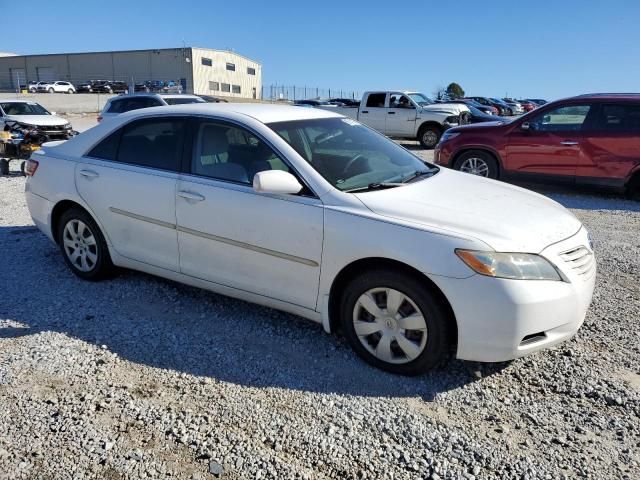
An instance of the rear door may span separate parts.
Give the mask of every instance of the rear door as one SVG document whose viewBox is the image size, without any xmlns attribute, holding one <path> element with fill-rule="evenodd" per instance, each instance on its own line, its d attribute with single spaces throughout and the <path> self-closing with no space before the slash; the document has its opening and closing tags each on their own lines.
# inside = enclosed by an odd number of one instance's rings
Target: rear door
<svg viewBox="0 0 640 480">
<path fill-rule="evenodd" d="M 387 92 L 372 92 L 367 96 L 365 105 L 360 106 L 358 119 L 359 121 L 384 134 L 386 134 L 386 124 L 387 110 L 386 106 Z"/>
<path fill-rule="evenodd" d="M 385 133 L 392 136 L 403 137 L 412 137 L 415 135 L 416 109 L 414 105 L 405 94 L 395 93 L 397 94 L 390 94 L 389 101 L 389 108 L 387 108 L 387 115 Z"/>
<path fill-rule="evenodd" d="M 585 139 L 583 126 L 588 120 L 592 107 L 588 104 L 577 104 L 553 108 L 540 113 L 524 123 L 528 125 L 528 129 L 522 127 L 522 123 L 515 127 L 509 134 L 505 148 L 506 152 L 504 163 L 505 168 L 511 173 L 526 175 L 534 177 L 543 176 L 562 182 L 574 183 L 577 166 L 583 162 L 584 153 L 582 149 Z"/>
<path fill-rule="evenodd" d="M 169 270 L 178 271 L 178 251 L 175 212 L 175 192 L 186 127 L 183 117 L 161 117 L 136 120 L 115 131 L 91 150 L 76 167 L 76 185 L 81 196 L 99 219 L 114 249 L 124 257 Z"/>
<path fill-rule="evenodd" d="M 640 164 L 640 102 L 613 102 L 594 105 L 595 113 L 592 121 L 585 129 L 582 149 L 584 153 L 583 162 L 577 167 L 576 178 L 577 183 L 608 185 L 613 186 L 623 186 L 627 177 L 633 168 Z"/>
</svg>

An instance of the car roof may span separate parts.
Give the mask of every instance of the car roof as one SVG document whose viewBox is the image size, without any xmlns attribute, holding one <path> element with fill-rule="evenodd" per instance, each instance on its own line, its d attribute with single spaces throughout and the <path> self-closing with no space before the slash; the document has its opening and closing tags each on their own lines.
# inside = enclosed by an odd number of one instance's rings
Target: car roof
<svg viewBox="0 0 640 480">
<path fill-rule="evenodd" d="M 284 121 L 342 117 L 340 115 L 323 109 L 309 108 L 303 108 L 287 105 L 279 105 L 252 103 L 197 103 L 191 104 L 173 105 L 162 107 L 162 115 L 179 114 L 191 114 L 195 115 L 223 113 L 232 113 L 244 115 L 251 117 L 263 123 L 270 123 Z M 147 109 L 138 109 L 118 115 L 131 117 L 142 116 L 150 111 Z"/>
<path fill-rule="evenodd" d="M 614 100 L 640 100 L 640 93 L 592 93 L 588 94 L 579 95 L 574 97 L 570 97 L 569 99 L 578 99 L 585 100 L 583 99 Z"/>
</svg>

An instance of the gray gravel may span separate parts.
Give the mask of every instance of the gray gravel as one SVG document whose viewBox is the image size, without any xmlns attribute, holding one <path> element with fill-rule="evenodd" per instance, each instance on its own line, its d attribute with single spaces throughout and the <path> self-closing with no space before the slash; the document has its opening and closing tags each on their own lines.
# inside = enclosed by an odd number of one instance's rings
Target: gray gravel
<svg viewBox="0 0 640 480">
<path fill-rule="evenodd" d="M 483 365 L 452 361 L 446 367 L 419 378 L 400 378 L 372 369 L 356 358 L 344 341 L 324 334 L 321 327 L 293 316 L 138 273 L 125 271 L 113 280 L 100 283 L 83 282 L 70 274 L 55 246 L 33 227 L 23 199 L 24 179 L 15 175 L 0 178 L 0 290 L 0 479 L 241 478 L 387 478 L 478 479 L 639 478 L 640 466 L 640 265 L 640 205 L 614 196 L 555 192 L 549 194 L 573 210 L 593 233 L 600 270 L 593 304 L 578 337 L 556 348 L 506 364 Z"/>
</svg>

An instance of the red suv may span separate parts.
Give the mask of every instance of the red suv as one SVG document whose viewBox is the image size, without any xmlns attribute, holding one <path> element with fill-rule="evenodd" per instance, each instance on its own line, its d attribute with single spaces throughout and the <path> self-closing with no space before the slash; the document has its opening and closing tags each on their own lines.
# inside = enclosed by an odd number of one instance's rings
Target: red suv
<svg viewBox="0 0 640 480">
<path fill-rule="evenodd" d="M 512 121 L 487 122 L 451 128 L 443 134 L 435 150 L 435 163 L 465 172 L 492 178 L 512 179 L 604 186 L 624 190 L 636 198 L 640 197 L 640 94 L 588 94 L 549 103 Z"/>
</svg>

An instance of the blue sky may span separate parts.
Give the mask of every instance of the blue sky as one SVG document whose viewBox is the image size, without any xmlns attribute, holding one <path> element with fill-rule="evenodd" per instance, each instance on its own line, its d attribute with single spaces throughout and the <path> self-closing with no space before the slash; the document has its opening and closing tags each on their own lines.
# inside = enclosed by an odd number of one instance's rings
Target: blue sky
<svg viewBox="0 0 640 480">
<path fill-rule="evenodd" d="M 263 63 L 263 85 L 281 84 L 363 91 L 376 88 L 403 88 L 420 90 L 430 94 L 438 87 L 456 81 L 471 95 L 554 98 L 596 91 L 640 91 L 640 43 L 638 39 L 640 16 L 640 0 L 581 0 L 495 1 L 461 0 L 456 2 L 423 0 L 390 2 L 368 1 L 234 1 L 169 0 L 106 2 L 98 9 L 95 1 L 64 0 L 64 9 L 54 10 L 51 1 L 30 0 L 26 3 L 9 0 L 0 0 L 4 19 L 0 50 L 26 54 L 173 47 L 188 45 L 224 49 L 229 48 Z"/>
</svg>

